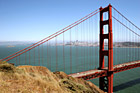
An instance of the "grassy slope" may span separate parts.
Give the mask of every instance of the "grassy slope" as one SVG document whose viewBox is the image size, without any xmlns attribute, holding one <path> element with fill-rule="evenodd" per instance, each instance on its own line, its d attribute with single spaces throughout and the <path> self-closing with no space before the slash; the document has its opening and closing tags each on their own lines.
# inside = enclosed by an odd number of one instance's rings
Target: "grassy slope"
<svg viewBox="0 0 140 93">
<path fill-rule="evenodd" d="M 93 84 L 90 82 L 84 80 L 71 77 L 68 77 L 65 73 L 61 72 L 56 72 L 54 73 L 49 71 L 46 67 L 34 66 L 22 66 L 14 67 L 14 66 L 7 63 L 0 63 L 0 93 L 15 93 L 19 92 L 20 93 L 103 93 L 103 91 L 102 91 Z"/>
</svg>

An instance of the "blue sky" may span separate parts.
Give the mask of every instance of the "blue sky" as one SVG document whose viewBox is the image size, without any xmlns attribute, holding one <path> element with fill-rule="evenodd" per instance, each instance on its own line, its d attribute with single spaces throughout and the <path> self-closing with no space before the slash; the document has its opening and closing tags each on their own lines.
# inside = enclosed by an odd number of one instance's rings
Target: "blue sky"
<svg viewBox="0 0 140 93">
<path fill-rule="evenodd" d="M 101 6 L 105 7 L 106 6 L 110 3 L 111 4 L 118 10 L 139 27 L 140 27 L 140 0 L 0 0 L 0 41 L 37 41 L 42 39 L 50 35 L 59 30 L 72 23 L 88 14 Z"/>
</svg>

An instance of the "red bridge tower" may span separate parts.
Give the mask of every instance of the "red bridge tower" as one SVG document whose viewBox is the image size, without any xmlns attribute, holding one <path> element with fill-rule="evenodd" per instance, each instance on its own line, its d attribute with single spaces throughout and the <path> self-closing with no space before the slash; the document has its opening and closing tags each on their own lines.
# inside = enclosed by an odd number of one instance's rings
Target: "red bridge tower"
<svg viewBox="0 0 140 93">
<path fill-rule="evenodd" d="M 110 5 L 104 8 L 101 7 L 100 10 L 100 51 L 99 58 L 100 56 L 99 63 L 99 69 L 104 70 L 105 70 L 104 67 L 105 59 L 104 61 L 104 56 L 107 56 L 108 58 L 108 69 L 106 69 L 108 73 L 107 72 L 107 77 L 100 77 L 99 80 L 99 85 L 100 89 L 101 89 L 108 92 L 109 93 L 113 93 L 113 41 L 112 26 L 112 6 Z M 104 39 L 108 39 L 108 50 L 105 50 L 104 47 Z M 103 20 L 103 14 L 104 12 L 108 12 L 108 20 Z M 104 25 L 108 25 L 108 34 L 104 34 Z"/>
</svg>

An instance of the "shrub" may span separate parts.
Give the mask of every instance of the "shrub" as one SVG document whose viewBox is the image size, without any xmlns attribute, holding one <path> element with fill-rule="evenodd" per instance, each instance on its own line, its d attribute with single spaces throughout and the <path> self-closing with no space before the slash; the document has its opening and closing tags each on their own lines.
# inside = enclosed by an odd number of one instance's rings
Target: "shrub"
<svg viewBox="0 0 140 93">
<path fill-rule="evenodd" d="M 12 65 L 4 61 L 0 62 L 0 71 L 3 72 L 15 72 L 15 67 Z"/>
</svg>

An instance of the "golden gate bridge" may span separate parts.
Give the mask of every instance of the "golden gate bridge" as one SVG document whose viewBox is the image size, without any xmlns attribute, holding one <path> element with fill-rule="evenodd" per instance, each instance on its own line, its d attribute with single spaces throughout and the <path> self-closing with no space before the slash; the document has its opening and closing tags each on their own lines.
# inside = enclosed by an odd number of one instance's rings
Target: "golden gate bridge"
<svg viewBox="0 0 140 93">
<path fill-rule="evenodd" d="M 106 6 L 108 7 L 103 8 L 101 7 L 77 21 L 57 32 L 31 45 L 13 54 L 2 59 L 1 61 L 8 61 L 9 63 L 13 63 L 16 65 L 34 65 L 45 66 L 51 70 L 54 71 L 63 71 L 69 74 L 69 76 L 80 78 L 82 78 L 86 80 L 90 80 L 95 78 L 99 78 L 99 87 L 106 92 L 111 93 L 113 93 L 113 75 L 116 73 L 140 67 L 140 59 L 139 55 L 140 53 L 139 49 L 140 45 L 139 39 L 140 41 L 140 33 L 139 35 L 140 28 L 138 27 L 118 11 L 117 9 L 110 5 Z M 120 47 L 124 50 L 123 54 L 121 56 Z M 121 59 L 128 59 L 126 60 L 119 60 Z M 115 55 L 114 57 L 112 56 Z"/>
</svg>

